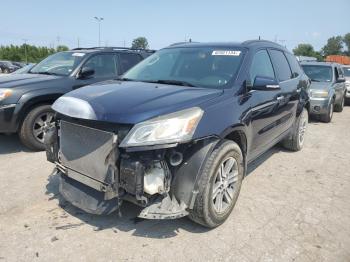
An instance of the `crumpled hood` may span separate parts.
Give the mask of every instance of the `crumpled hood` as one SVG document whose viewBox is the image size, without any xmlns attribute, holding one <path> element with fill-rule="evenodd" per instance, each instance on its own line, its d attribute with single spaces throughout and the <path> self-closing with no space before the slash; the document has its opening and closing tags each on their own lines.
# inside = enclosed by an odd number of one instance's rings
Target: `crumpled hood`
<svg viewBox="0 0 350 262">
<path fill-rule="evenodd" d="M 44 83 L 48 81 L 50 81 L 63 78 L 61 77 L 63 76 L 46 75 L 40 74 L 9 74 L 11 75 L 7 75 L 0 78 L 0 88 L 4 88 L 25 87 L 33 84 Z"/>
<path fill-rule="evenodd" d="M 114 81 L 112 82 L 100 83 L 84 87 L 71 92 L 63 96 L 56 101 L 52 107 L 56 111 L 62 114 L 77 118 L 96 120 L 117 123 L 134 124 L 158 116 L 199 105 L 204 102 L 209 100 L 222 94 L 223 90 L 190 87 L 140 82 L 126 82 Z"/>
<path fill-rule="evenodd" d="M 310 90 L 329 90 L 331 88 L 332 84 L 332 82 L 312 82 L 310 88 Z"/>
</svg>

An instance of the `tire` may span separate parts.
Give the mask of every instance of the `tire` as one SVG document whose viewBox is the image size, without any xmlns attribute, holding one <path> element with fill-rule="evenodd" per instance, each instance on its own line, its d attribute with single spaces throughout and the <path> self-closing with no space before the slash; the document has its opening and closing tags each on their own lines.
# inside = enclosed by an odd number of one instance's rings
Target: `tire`
<svg viewBox="0 0 350 262">
<path fill-rule="evenodd" d="M 320 116 L 321 121 L 327 123 L 331 122 L 333 116 L 334 108 L 334 101 L 333 99 L 328 107 L 328 110 L 326 114 Z"/>
<path fill-rule="evenodd" d="M 9 71 L 6 67 L 3 71 L 3 73 L 8 74 L 9 72 Z"/>
<path fill-rule="evenodd" d="M 282 145 L 287 149 L 294 152 L 299 151 L 303 148 L 305 140 L 305 134 L 306 134 L 309 117 L 308 112 L 306 108 L 304 108 L 302 112 L 296 121 L 293 127 L 293 130 L 291 136 L 284 140 L 283 139 Z"/>
<path fill-rule="evenodd" d="M 51 108 L 51 105 L 42 105 L 37 107 L 36 107 L 29 112 L 26 116 L 21 126 L 19 134 L 20 139 L 23 144 L 27 147 L 32 150 L 39 151 L 45 150 L 45 146 L 43 142 L 44 137 L 47 127 L 48 129 L 49 124 L 53 122 L 54 117 L 54 113 Z M 44 116 L 47 115 L 47 117 Z"/>
<path fill-rule="evenodd" d="M 242 152 L 240 148 L 235 142 L 229 140 L 225 140 L 214 149 L 214 150 L 204 164 L 204 168 L 199 181 L 199 191 L 195 201 L 194 208 L 190 211 L 189 218 L 195 222 L 209 228 L 214 228 L 222 224 L 228 218 L 234 207 L 238 197 L 243 179 L 244 169 L 244 162 Z M 232 164 L 232 168 L 228 171 L 219 172 L 221 170 L 229 169 Z M 221 176 L 220 174 L 226 174 L 226 178 L 225 175 Z"/>
<path fill-rule="evenodd" d="M 345 104 L 345 96 L 343 96 L 342 100 L 339 104 L 335 105 L 334 110 L 336 112 L 342 112 Z"/>
</svg>

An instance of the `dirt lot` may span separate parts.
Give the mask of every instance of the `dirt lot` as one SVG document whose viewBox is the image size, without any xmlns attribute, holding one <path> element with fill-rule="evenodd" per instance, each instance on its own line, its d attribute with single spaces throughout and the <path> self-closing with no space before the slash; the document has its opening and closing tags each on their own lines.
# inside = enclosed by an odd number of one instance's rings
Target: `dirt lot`
<svg viewBox="0 0 350 262">
<path fill-rule="evenodd" d="M 137 261 L 162 261 L 166 260 L 179 261 L 214 261 L 350 261 L 350 106 L 342 112 L 335 115 L 332 123 L 326 124 L 314 122 L 309 125 L 307 145 L 302 152 L 290 153 L 278 147 L 273 148 L 251 166 L 249 174 L 246 178 L 238 201 L 233 213 L 225 224 L 214 230 L 208 230 L 196 225 L 186 218 L 173 221 L 142 221 L 135 219 L 139 209 L 131 204 L 124 205 L 121 218 L 116 214 L 103 217 L 88 215 L 67 204 L 58 207 L 58 187 L 57 178 L 50 175 L 54 166 L 46 162 L 44 153 L 34 153 L 26 151 L 19 143 L 16 136 L 0 136 L 0 261 Z"/>
</svg>

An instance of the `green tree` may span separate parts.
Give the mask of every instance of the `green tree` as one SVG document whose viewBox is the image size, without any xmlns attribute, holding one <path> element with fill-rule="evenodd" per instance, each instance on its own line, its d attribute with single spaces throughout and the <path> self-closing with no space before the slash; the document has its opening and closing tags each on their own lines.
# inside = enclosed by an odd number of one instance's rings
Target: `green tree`
<svg viewBox="0 0 350 262">
<path fill-rule="evenodd" d="M 57 47 L 57 49 L 50 48 L 46 47 L 40 47 L 32 45 L 24 45 L 24 44 L 20 46 L 8 45 L 10 46 L 0 46 L 0 59 L 3 60 L 17 61 L 21 61 L 25 62 L 27 57 L 28 62 L 32 62 L 36 63 L 39 62 L 48 56 L 58 51 L 68 50 L 68 47 L 64 46 Z"/>
<path fill-rule="evenodd" d="M 60 45 L 56 47 L 56 51 L 58 52 L 67 51 L 70 49 L 66 46 L 64 45 Z"/>
<path fill-rule="evenodd" d="M 343 39 L 342 36 L 334 36 L 336 37 L 332 37 L 327 40 L 327 44 L 322 48 L 322 51 L 321 51 L 324 56 L 333 55 L 338 55 L 342 54 L 343 43 Z"/>
<path fill-rule="evenodd" d="M 144 37 L 139 37 L 135 39 L 134 39 L 132 43 L 132 48 L 139 49 L 148 49 L 149 47 L 149 45 L 147 39 Z"/>
<path fill-rule="evenodd" d="M 343 41 L 347 48 L 347 55 L 350 55 L 350 33 L 347 33 L 345 36 L 344 34 Z"/>
<path fill-rule="evenodd" d="M 299 56 L 309 56 L 311 57 L 315 55 L 315 51 L 313 46 L 311 44 L 307 44 L 303 43 L 301 44 L 300 44 L 294 49 L 293 50 L 294 55 Z"/>
<path fill-rule="evenodd" d="M 304 43 L 300 44 L 295 48 L 293 50 L 294 55 L 299 56 L 306 56 L 313 57 L 317 58 L 318 61 L 322 61 L 324 60 L 320 52 L 315 51 L 313 46 L 310 44 L 309 44 Z"/>
</svg>

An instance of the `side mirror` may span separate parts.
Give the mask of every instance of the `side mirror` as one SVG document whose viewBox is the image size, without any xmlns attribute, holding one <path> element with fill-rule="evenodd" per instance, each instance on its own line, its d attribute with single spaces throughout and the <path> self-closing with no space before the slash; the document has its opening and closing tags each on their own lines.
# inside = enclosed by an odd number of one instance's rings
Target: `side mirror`
<svg viewBox="0 0 350 262">
<path fill-rule="evenodd" d="M 93 69 L 89 67 L 83 67 L 80 72 L 78 77 L 79 79 L 83 79 L 91 77 L 95 73 L 94 69 Z"/>
<path fill-rule="evenodd" d="M 338 78 L 336 82 L 337 83 L 342 83 L 346 82 L 346 79 L 344 78 Z"/>
<path fill-rule="evenodd" d="M 276 90 L 280 90 L 280 87 L 278 82 L 274 78 L 266 77 L 256 76 L 254 80 L 254 82 L 251 88 L 249 89 L 254 90 L 269 91 Z"/>
</svg>

